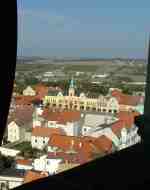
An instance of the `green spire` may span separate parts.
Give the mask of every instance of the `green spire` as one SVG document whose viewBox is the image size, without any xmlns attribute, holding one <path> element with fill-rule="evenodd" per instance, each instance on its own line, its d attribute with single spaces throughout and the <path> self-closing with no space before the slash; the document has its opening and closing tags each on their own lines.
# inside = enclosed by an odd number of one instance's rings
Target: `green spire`
<svg viewBox="0 0 150 190">
<path fill-rule="evenodd" d="M 70 82 L 70 86 L 69 87 L 71 88 L 75 88 L 74 81 L 73 76 Z"/>
</svg>

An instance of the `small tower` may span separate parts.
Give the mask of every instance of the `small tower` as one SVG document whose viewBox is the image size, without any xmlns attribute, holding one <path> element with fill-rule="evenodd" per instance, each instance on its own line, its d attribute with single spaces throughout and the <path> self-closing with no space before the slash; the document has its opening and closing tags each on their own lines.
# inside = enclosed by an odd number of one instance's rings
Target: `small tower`
<svg viewBox="0 0 150 190">
<path fill-rule="evenodd" d="M 75 88 L 74 79 L 72 78 L 70 82 L 69 89 L 69 96 L 75 96 Z"/>
</svg>

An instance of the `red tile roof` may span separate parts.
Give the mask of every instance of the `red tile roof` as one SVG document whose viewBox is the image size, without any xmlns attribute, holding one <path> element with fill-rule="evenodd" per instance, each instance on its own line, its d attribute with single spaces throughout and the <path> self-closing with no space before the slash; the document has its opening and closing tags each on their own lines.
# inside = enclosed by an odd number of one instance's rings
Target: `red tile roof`
<svg viewBox="0 0 150 190">
<path fill-rule="evenodd" d="M 16 95 L 15 100 L 16 105 L 32 105 L 33 103 L 33 101 L 39 100 L 39 97 L 37 96 L 29 96 L 19 95 L 21 96 L 17 96 Z"/>
<path fill-rule="evenodd" d="M 131 126 L 134 122 L 134 119 L 135 117 L 140 115 L 140 113 L 136 112 L 127 112 L 125 111 L 123 112 L 124 111 L 120 112 L 117 114 L 117 116 L 120 120 L 124 121 L 126 126 L 131 127 Z"/>
<path fill-rule="evenodd" d="M 66 124 L 68 122 L 72 122 L 79 121 L 81 117 L 81 115 L 79 111 L 67 111 L 57 112 L 59 111 L 52 112 L 48 112 L 46 109 L 43 113 L 43 117 L 44 116 L 46 120 L 51 121 L 57 121 L 57 123 L 62 124 Z"/>
<path fill-rule="evenodd" d="M 17 159 L 16 162 L 16 164 L 23 165 L 31 165 L 32 163 L 32 161 L 31 160 L 21 159 Z"/>
<path fill-rule="evenodd" d="M 32 129 L 32 136 L 41 137 L 49 137 L 53 135 L 54 134 L 59 134 L 60 135 L 64 133 L 60 128 L 55 128 L 41 127 L 36 127 Z"/>
<path fill-rule="evenodd" d="M 43 178 L 48 176 L 48 174 L 46 173 L 37 172 L 33 171 L 27 171 L 27 172 L 24 178 L 24 183 L 28 183 L 35 180 Z"/>
<path fill-rule="evenodd" d="M 107 151 L 110 152 L 112 147 L 112 142 L 108 139 L 105 137 L 93 138 L 87 137 L 89 138 L 79 137 L 75 137 L 59 135 L 53 135 L 49 141 L 49 146 L 55 146 L 63 150 L 64 151 L 66 151 L 70 149 L 72 142 L 74 142 L 73 147 L 74 150 L 81 154 L 83 154 L 87 161 L 91 159 L 92 154 L 96 149 L 99 152 Z M 83 146 L 80 146 L 81 145 Z"/>
<path fill-rule="evenodd" d="M 121 120 L 120 120 L 116 122 L 112 125 L 112 127 L 111 128 L 114 134 L 118 135 L 116 136 L 120 135 L 122 128 L 126 127 L 125 126 L 125 122 Z"/>
<path fill-rule="evenodd" d="M 42 84 L 39 84 L 34 87 L 36 88 L 34 88 L 39 99 L 40 98 L 41 99 L 45 97 L 48 93 L 48 89 L 50 88 Z"/>
<path fill-rule="evenodd" d="M 131 128 L 134 123 L 134 120 L 135 116 L 141 115 L 137 112 L 127 112 L 123 111 L 125 112 L 119 112 L 117 115 L 117 116 L 119 119 L 119 121 L 115 122 L 112 126 L 112 130 L 115 134 L 119 135 L 121 131 L 121 129 L 125 127 L 127 128 Z"/>
<path fill-rule="evenodd" d="M 109 152 L 107 153 L 111 152 L 112 148 L 112 141 L 105 136 L 104 135 L 96 139 L 93 143 L 95 146 L 101 150 L 103 151 L 101 152 Z"/>
<path fill-rule="evenodd" d="M 16 108 L 14 112 L 12 114 L 10 120 L 9 118 L 9 122 L 14 121 L 18 124 L 24 125 L 25 124 L 31 123 L 32 121 L 33 108 L 32 106 L 24 105 L 25 106 L 20 106 Z"/>
<path fill-rule="evenodd" d="M 124 94 L 121 92 L 117 90 L 115 90 L 111 92 L 111 95 L 117 99 L 119 103 L 119 104 L 126 105 L 136 106 L 141 100 L 142 97 L 140 96 L 135 96 Z"/>
</svg>

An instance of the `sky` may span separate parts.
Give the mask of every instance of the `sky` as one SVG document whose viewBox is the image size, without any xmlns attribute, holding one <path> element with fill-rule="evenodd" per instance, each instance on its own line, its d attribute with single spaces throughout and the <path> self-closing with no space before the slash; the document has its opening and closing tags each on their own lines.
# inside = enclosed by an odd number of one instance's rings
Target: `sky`
<svg viewBox="0 0 150 190">
<path fill-rule="evenodd" d="M 18 0 L 18 55 L 21 56 L 64 57 L 78 57 L 101 58 L 110 58 L 114 57 L 131 58 L 146 58 L 147 54 L 148 44 L 150 29 L 150 0 L 81 0 Z"/>
</svg>

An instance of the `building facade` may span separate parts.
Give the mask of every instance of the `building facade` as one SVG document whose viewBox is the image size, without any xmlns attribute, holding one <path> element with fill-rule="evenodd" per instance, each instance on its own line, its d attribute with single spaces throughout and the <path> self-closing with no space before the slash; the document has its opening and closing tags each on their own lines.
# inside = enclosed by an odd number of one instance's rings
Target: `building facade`
<svg viewBox="0 0 150 190">
<path fill-rule="evenodd" d="M 21 127 L 14 121 L 12 121 L 8 126 L 8 137 L 7 141 L 12 143 L 20 140 L 24 140 L 25 138 L 25 128 Z"/>
<path fill-rule="evenodd" d="M 35 96 L 36 94 L 36 92 L 29 86 L 24 90 L 23 91 L 23 95 L 26 96 Z"/>
<path fill-rule="evenodd" d="M 117 113 L 119 110 L 119 106 L 118 102 L 116 98 L 111 96 L 103 96 L 101 95 L 97 98 L 93 98 L 87 97 L 84 93 L 80 93 L 79 97 L 78 95 L 77 97 L 76 93 L 74 81 L 73 79 L 72 79 L 69 86 L 68 95 L 64 96 L 62 92 L 60 92 L 56 95 L 48 95 L 44 97 L 43 101 L 44 105 L 48 105 L 51 107 L 60 108 L 68 110 L 75 110 L 96 111 L 110 113 Z"/>
</svg>

